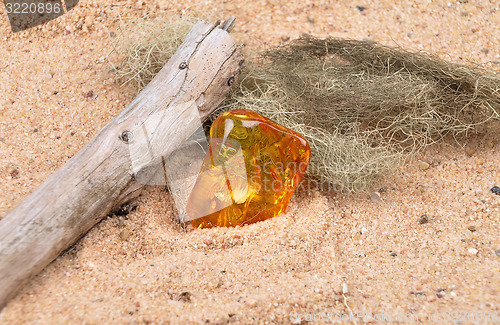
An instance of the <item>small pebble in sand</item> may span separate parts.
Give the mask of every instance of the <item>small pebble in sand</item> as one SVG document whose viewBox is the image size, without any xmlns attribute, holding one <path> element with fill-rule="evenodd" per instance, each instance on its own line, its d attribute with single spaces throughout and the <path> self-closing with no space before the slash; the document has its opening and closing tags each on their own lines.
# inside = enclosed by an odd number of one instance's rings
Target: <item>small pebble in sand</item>
<svg viewBox="0 0 500 325">
<path fill-rule="evenodd" d="M 361 12 L 365 10 L 366 8 L 363 6 L 356 6 L 357 9 Z"/>
<path fill-rule="evenodd" d="M 499 258 L 500 256 L 500 249 L 499 249 L 495 251 L 495 253 Z"/>
<path fill-rule="evenodd" d="M 425 170 L 429 169 L 430 165 L 427 162 L 423 161 L 419 161 L 418 164 L 419 169 L 421 170 Z"/>
<path fill-rule="evenodd" d="M 478 149 L 474 146 L 470 145 L 465 149 L 467 155 L 470 156 L 474 155 L 474 154 L 477 150 Z"/>
<path fill-rule="evenodd" d="M 467 229 L 471 232 L 473 232 L 477 231 L 477 228 L 475 226 L 471 225 L 470 227 L 469 225 Z"/>
<path fill-rule="evenodd" d="M 189 302 L 191 302 L 191 293 L 186 291 L 187 292 L 182 292 L 176 299 L 176 300 L 188 303 Z"/>
<path fill-rule="evenodd" d="M 11 171 L 11 175 L 10 173 L 12 179 L 18 179 L 19 177 L 19 170 L 16 168 L 15 168 Z"/>
<path fill-rule="evenodd" d="M 491 188 L 491 192 L 497 195 L 500 195 L 500 188 L 499 186 L 495 186 Z"/>
<path fill-rule="evenodd" d="M 418 224 L 425 224 L 429 222 L 429 220 L 427 216 L 427 214 L 426 216 L 425 214 L 421 216 L 418 222 L 420 223 Z"/>
<path fill-rule="evenodd" d="M 381 197 L 379 192 L 375 192 L 371 193 L 370 197 L 373 202 L 378 202 L 382 201 Z"/>
<path fill-rule="evenodd" d="M 478 254 L 478 250 L 474 248 L 469 248 L 467 252 L 468 252 L 468 254 L 473 256 Z"/>
<path fill-rule="evenodd" d="M 119 235 L 120 239 L 124 241 L 128 240 L 131 234 L 129 230 L 127 229 L 125 229 L 121 231 Z"/>
<path fill-rule="evenodd" d="M 85 93 L 84 92 L 84 97 L 88 99 L 94 97 L 94 93 L 93 90 L 91 90 L 89 91 Z"/>
<path fill-rule="evenodd" d="M 443 298 L 446 294 L 446 289 L 437 289 L 436 292 L 436 296 L 439 298 Z"/>
</svg>

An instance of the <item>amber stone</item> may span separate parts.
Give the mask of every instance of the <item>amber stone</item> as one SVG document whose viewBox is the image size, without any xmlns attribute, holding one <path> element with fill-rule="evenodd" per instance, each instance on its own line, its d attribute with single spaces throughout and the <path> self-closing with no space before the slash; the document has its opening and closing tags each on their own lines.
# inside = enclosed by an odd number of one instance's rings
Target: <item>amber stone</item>
<svg viewBox="0 0 500 325">
<path fill-rule="evenodd" d="M 194 228 L 204 228 L 218 226 L 234 226 L 248 224 L 274 217 L 284 212 L 291 197 L 306 171 L 310 158 L 310 146 L 302 136 L 252 111 L 242 109 L 238 109 L 221 114 L 211 125 L 209 147 L 196 182 L 187 202 L 186 211 Z"/>
</svg>

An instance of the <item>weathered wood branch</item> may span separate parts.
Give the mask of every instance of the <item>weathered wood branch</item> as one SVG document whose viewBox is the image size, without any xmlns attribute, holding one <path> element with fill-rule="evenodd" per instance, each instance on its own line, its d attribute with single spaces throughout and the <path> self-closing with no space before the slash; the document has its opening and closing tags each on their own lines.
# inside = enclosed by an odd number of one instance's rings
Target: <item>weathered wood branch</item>
<svg viewBox="0 0 500 325">
<path fill-rule="evenodd" d="M 25 283 L 85 234 L 92 227 L 115 208 L 139 195 L 143 186 L 135 181 L 130 159 L 127 134 L 141 128 L 149 117 L 161 111 L 168 111 L 167 117 L 171 119 L 166 124 L 174 125 L 179 131 L 171 134 L 167 141 L 173 148 L 182 140 L 191 122 L 183 118 L 182 103 L 195 103 L 202 121 L 219 105 L 229 91 L 234 80 L 238 77 L 243 60 L 239 49 L 226 31 L 214 25 L 201 22 L 195 26 L 178 50 L 158 74 L 130 105 L 107 125 L 83 148 L 10 213 L 0 221 L 0 309 L 4 307 Z"/>
</svg>

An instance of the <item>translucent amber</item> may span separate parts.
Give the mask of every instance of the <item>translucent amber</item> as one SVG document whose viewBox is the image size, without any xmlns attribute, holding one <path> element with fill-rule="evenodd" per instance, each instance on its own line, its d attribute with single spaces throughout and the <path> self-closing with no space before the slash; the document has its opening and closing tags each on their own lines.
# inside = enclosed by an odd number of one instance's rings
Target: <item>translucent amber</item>
<svg viewBox="0 0 500 325">
<path fill-rule="evenodd" d="M 292 195 L 306 171 L 310 158 L 310 147 L 306 140 L 297 133 L 282 126 L 254 112 L 242 109 L 237 109 L 222 114 L 214 122 L 210 131 L 210 144 L 195 185 L 188 200 L 186 210 L 194 227 L 203 228 L 218 226 L 232 226 L 248 224 L 274 217 L 284 212 Z"/>
</svg>

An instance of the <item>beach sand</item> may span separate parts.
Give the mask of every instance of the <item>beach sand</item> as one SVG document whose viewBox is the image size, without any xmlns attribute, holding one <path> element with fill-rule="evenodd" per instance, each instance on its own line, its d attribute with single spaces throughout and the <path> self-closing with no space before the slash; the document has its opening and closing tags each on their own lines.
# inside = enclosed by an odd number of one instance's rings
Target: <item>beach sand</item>
<svg viewBox="0 0 500 325">
<path fill-rule="evenodd" d="M 173 198 L 161 187 L 149 187 L 138 201 L 138 208 L 127 216 L 108 217 L 28 283 L 0 314 L 0 324 L 115 324 L 201 324 L 280 324 L 297 323 L 315 317 L 315 322 L 375 323 L 373 317 L 392 318 L 403 324 L 416 320 L 423 324 L 448 324 L 454 319 L 466 324 L 482 320 L 487 324 L 500 323 L 500 197 L 489 190 L 500 183 L 500 128 L 484 128 L 463 147 L 451 141 L 431 146 L 381 184 L 380 200 L 372 200 L 369 195 L 332 194 L 315 191 L 296 193 L 285 215 L 244 227 L 209 229 L 186 232 L 175 222 Z M 306 33 L 317 36 L 332 36 L 372 40 L 411 50 L 426 50 L 452 62 L 475 63 L 500 71 L 500 3 L 493 1 L 449 1 L 404 2 L 398 6 L 389 1 L 334 2 L 320 1 L 150 1 L 81 1 L 74 10 L 47 24 L 12 35 L 4 7 L 0 9 L 0 219 L 77 152 L 135 97 L 134 90 L 117 86 L 105 63 L 120 16 L 139 17 L 148 13 L 163 15 L 212 12 L 221 19 L 236 15 L 237 23 L 232 35 L 250 51 L 282 43 Z"/>
</svg>

